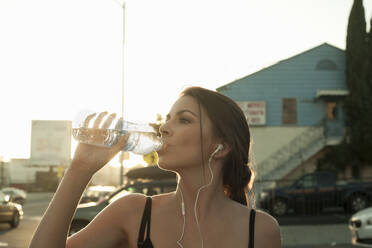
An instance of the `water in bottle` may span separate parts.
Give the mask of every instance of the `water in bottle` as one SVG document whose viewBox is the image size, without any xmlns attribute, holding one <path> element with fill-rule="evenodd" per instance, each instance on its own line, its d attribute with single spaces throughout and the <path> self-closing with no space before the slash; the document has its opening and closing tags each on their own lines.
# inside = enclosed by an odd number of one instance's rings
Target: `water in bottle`
<svg viewBox="0 0 372 248">
<path fill-rule="evenodd" d="M 83 143 L 97 146 L 110 147 L 116 144 L 120 137 L 129 133 L 129 136 L 126 145 L 123 150 L 143 155 L 160 149 L 162 145 L 160 138 L 156 134 L 155 130 L 148 124 L 144 123 L 137 123 L 125 121 L 121 118 L 115 118 L 108 127 L 92 128 L 93 119 L 88 122 L 92 123 L 83 122 L 79 124 L 72 129 L 72 134 L 74 138 L 81 143 Z"/>
</svg>

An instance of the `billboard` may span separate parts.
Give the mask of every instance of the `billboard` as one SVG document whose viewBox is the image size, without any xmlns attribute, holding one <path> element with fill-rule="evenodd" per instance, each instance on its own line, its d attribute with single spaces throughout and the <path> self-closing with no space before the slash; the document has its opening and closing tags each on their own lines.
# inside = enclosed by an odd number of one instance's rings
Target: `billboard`
<svg viewBox="0 0 372 248">
<path fill-rule="evenodd" d="M 253 126 L 266 125 L 266 103 L 263 101 L 239 101 L 237 103 L 243 111 L 247 120 L 249 125 Z"/>
<path fill-rule="evenodd" d="M 72 124 L 71 121 L 55 120 L 32 120 L 31 147 L 31 156 L 30 161 L 32 165 L 51 166 L 68 165 L 71 158 L 71 128 Z"/>
</svg>

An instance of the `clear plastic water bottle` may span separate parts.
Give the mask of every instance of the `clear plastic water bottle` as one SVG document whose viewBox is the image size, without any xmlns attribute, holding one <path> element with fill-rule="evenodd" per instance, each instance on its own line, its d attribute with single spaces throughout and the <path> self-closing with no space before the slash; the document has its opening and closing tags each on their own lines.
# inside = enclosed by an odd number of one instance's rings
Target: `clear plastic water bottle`
<svg viewBox="0 0 372 248">
<path fill-rule="evenodd" d="M 126 145 L 123 150 L 143 155 L 147 154 L 153 151 L 157 151 L 161 148 L 162 144 L 160 137 L 157 136 L 153 127 L 146 123 L 137 123 L 125 121 L 121 118 L 114 118 L 110 125 L 108 126 L 97 128 L 93 128 L 93 118 L 89 120 L 76 124 L 75 122 L 72 131 L 73 138 L 81 143 L 105 147 L 110 147 L 116 144 L 120 137 L 129 133 L 129 136 Z"/>
</svg>

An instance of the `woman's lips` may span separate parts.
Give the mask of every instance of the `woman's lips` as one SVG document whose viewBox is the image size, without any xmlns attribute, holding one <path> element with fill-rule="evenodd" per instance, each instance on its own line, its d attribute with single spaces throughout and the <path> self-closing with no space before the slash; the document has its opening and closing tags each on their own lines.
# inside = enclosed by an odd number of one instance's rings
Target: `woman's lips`
<svg viewBox="0 0 372 248">
<path fill-rule="evenodd" d="M 160 153 L 165 152 L 167 149 L 169 145 L 168 143 L 164 142 L 163 143 L 159 151 L 157 152 Z"/>
</svg>

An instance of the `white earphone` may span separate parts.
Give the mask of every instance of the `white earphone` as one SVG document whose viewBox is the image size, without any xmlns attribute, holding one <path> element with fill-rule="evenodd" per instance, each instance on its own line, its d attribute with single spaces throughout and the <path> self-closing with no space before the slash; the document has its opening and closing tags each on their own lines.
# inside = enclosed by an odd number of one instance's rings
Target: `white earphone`
<svg viewBox="0 0 372 248">
<path fill-rule="evenodd" d="M 211 179 L 209 183 L 199 188 L 196 199 L 194 207 L 194 211 L 195 217 L 197 224 L 198 230 L 199 232 L 202 245 L 202 248 L 204 247 L 202 234 L 201 232 L 199 223 L 198 218 L 196 213 L 196 209 L 200 191 L 204 188 L 207 187 L 212 183 L 213 179 L 213 172 L 210 166 L 211 160 L 216 153 L 224 148 L 224 147 L 222 144 L 218 144 L 218 145 L 215 151 L 210 156 L 208 165 L 211 175 Z M 182 233 L 180 238 L 177 242 L 177 243 L 179 246 L 179 247 L 183 248 L 182 244 L 180 242 L 182 241 L 184 233 L 185 227 L 185 211 L 183 195 L 181 187 L 180 190 L 182 203 L 181 201 L 181 209 L 183 217 L 183 222 Z"/>
<path fill-rule="evenodd" d="M 222 144 L 219 144 L 215 152 L 217 152 L 223 149 L 224 148 Z M 212 153 L 212 155 L 213 155 L 213 154 Z"/>
</svg>

